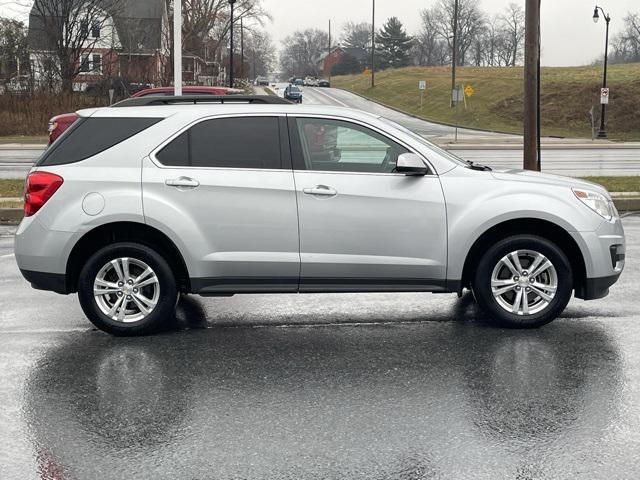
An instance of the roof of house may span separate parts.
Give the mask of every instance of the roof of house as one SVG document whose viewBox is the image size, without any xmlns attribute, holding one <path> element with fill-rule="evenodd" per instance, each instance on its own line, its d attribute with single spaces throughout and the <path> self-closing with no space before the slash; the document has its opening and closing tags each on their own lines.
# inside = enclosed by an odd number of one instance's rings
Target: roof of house
<svg viewBox="0 0 640 480">
<path fill-rule="evenodd" d="M 165 0 L 93 0 L 92 5 L 100 6 L 114 18 L 116 29 L 123 51 L 134 53 L 148 53 L 161 48 L 162 42 L 162 21 L 166 14 L 166 5 Z M 44 16 L 55 17 L 62 4 L 59 0 L 35 0 L 29 16 L 29 22 L 28 43 L 31 50 L 48 50 L 52 48 L 50 37 L 45 26 Z M 80 7 L 88 0 L 75 0 Z"/>
<path fill-rule="evenodd" d="M 369 54 L 366 49 L 358 47 L 349 47 L 337 46 L 333 48 L 330 53 L 335 52 L 339 50 L 345 54 L 353 57 L 357 60 L 361 61 L 368 57 Z M 316 63 L 324 62 L 329 53 L 325 52 L 316 60 Z"/>
</svg>

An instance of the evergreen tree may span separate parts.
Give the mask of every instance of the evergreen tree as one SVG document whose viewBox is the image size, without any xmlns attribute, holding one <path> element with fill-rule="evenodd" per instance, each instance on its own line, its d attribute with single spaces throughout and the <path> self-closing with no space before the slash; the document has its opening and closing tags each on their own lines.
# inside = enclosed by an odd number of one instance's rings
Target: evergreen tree
<svg viewBox="0 0 640 480">
<path fill-rule="evenodd" d="M 362 71 L 362 67 L 359 61 L 354 57 L 350 55 L 345 54 L 339 62 L 333 66 L 332 71 L 331 70 L 332 75 L 343 75 L 359 73 Z"/>
<path fill-rule="evenodd" d="M 376 48 L 379 59 L 379 68 L 397 68 L 409 65 L 409 50 L 411 49 L 413 40 L 406 32 L 400 20 L 396 17 L 391 17 L 383 26 L 377 36 L 376 42 L 377 44 Z"/>
</svg>

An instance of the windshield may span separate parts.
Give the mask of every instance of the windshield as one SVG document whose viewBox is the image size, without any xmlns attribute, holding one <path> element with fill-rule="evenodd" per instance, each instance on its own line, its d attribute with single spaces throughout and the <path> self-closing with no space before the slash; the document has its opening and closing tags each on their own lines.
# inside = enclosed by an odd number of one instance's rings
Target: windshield
<svg viewBox="0 0 640 480">
<path fill-rule="evenodd" d="M 470 162 L 460 158 L 429 141 L 417 133 L 390 119 L 381 116 L 379 119 L 412 137 L 414 139 L 438 155 L 463 166 L 469 166 Z"/>
</svg>

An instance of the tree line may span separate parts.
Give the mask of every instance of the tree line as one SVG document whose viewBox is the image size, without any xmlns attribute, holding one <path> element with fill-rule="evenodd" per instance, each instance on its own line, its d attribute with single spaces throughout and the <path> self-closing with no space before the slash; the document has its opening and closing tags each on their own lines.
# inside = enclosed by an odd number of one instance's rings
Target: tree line
<svg viewBox="0 0 640 480">
<path fill-rule="evenodd" d="M 521 4 L 511 3 L 498 13 L 491 16 L 483 11 L 478 0 L 458 0 L 456 65 L 489 66 L 503 67 L 521 64 L 524 54 L 525 12 Z M 430 66 L 450 65 L 452 60 L 454 29 L 455 0 L 437 0 L 433 6 L 420 10 L 420 29 L 413 35 L 408 35 L 401 21 L 395 17 L 389 18 L 375 33 L 375 52 L 374 59 L 376 69 L 397 68 L 411 65 Z M 280 68 L 288 75 L 319 75 L 322 70 L 321 56 L 329 51 L 328 35 L 320 29 L 306 29 L 289 36 L 284 40 L 280 58 Z M 348 49 L 355 48 L 369 53 L 356 58 L 349 54 L 343 56 L 341 62 L 333 67 L 332 74 L 343 74 L 356 73 L 371 67 L 372 28 L 370 23 L 347 22 L 343 27 L 342 34 L 332 47 L 338 44 Z M 622 30 L 613 37 L 609 59 L 613 62 L 640 62 L 640 13 L 629 13 L 623 20 Z"/>
</svg>

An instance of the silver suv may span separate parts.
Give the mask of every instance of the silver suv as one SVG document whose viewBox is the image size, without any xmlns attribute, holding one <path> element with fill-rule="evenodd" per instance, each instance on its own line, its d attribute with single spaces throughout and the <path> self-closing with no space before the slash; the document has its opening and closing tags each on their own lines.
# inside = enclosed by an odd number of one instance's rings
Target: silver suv
<svg viewBox="0 0 640 480">
<path fill-rule="evenodd" d="M 225 296 L 241 293 L 387 292 L 425 291 L 459 293 L 469 287 L 482 308 L 501 326 L 536 327 L 551 321 L 563 311 L 573 293 L 580 299 L 602 298 L 624 267 L 625 243 L 623 228 L 611 198 L 602 186 L 574 179 L 524 171 L 492 169 L 458 159 L 398 124 L 362 111 L 326 106 L 292 105 L 274 97 L 225 100 L 165 97 L 125 101 L 116 108 L 81 110 L 79 120 L 43 154 L 26 179 L 25 216 L 15 236 L 16 261 L 32 287 L 67 294 L 76 292 L 85 314 L 100 329 L 120 336 L 153 332 L 173 319 L 178 294 Z"/>
</svg>

